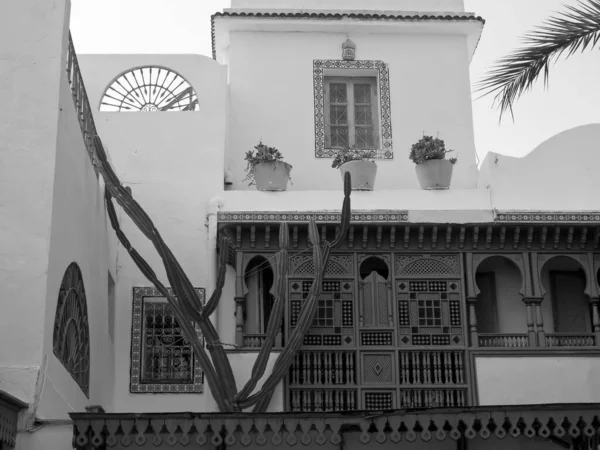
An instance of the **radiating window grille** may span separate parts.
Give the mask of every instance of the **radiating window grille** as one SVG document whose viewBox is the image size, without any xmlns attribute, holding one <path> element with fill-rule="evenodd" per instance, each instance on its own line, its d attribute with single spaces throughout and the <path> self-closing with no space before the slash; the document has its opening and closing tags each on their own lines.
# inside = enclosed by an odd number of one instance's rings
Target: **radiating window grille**
<svg viewBox="0 0 600 450">
<path fill-rule="evenodd" d="M 71 263 L 66 270 L 60 287 L 55 318 L 53 336 L 53 353 L 73 378 L 89 399 L 90 357 L 90 341 L 86 297 L 81 271 L 76 263 Z"/>
<path fill-rule="evenodd" d="M 101 101 L 100 111 L 136 111 L 151 112 L 174 111 L 199 111 L 199 105 L 197 95 L 190 83 L 177 73 L 167 68 L 155 66 L 144 66 L 127 71 L 114 80 L 105 91 Z"/>
</svg>

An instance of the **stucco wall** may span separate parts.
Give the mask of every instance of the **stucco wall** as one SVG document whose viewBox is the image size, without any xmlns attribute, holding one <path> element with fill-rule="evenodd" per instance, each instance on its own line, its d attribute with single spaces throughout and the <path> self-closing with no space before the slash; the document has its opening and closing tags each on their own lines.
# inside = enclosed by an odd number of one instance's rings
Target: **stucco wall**
<svg viewBox="0 0 600 450">
<path fill-rule="evenodd" d="M 367 3 L 361 0 L 248 0 L 232 0 L 231 3 L 232 8 L 243 8 L 250 9 L 254 8 L 277 9 L 325 9 L 358 10 L 362 9 L 377 10 L 404 11 L 464 11 L 464 0 L 373 0 Z"/>
<path fill-rule="evenodd" d="M 41 379 L 43 388 L 37 416 L 45 419 L 68 418 L 67 412 L 82 411 L 89 404 L 102 405 L 108 410 L 112 410 L 113 359 L 108 334 L 108 273 L 115 270 L 115 261 L 108 261 L 108 241 L 103 189 L 95 174 L 86 150 L 74 106 L 70 87 L 65 73 L 62 77 L 60 91 L 58 132 L 49 256 L 44 335 L 44 357 L 48 361 Z M 81 271 L 85 290 L 90 334 L 90 395 L 88 399 L 53 353 L 53 334 L 59 289 L 66 269 L 73 262 L 77 263 Z"/>
<path fill-rule="evenodd" d="M 47 272 L 57 131 L 60 78 L 64 65 L 67 24 L 70 3 L 66 0 L 29 0 L 0 2 L 0 114 L 0 298 L 4 308 L 0 317 L 0 388 L 27 402 L 33 402 L 36 381 L 42 361 Z"/>
<path fill-rule="evenodd" d="M 378 170 L 374 190 L 419 188 L 413 165 L 408 158 L 411 145 L 425 133 L 445 139 L 448 148 L 455 149 L 459 162 L 454 168 L 452 188 L 475 188 L 476 172 L 468 65 L 470 64 L 465 36 L 426 34 L 353 34 L 314 32 L 293 33 L 287 32 L 238 32 L 230 33 L 230 116 L 229 139 L 226 163 L 234 178 L 233 189 L 256 189 L 242 182 L 245 176 L 244 154 L 260 141 L 278 148 L 293 167 L 291 174 L 294 183 L 288 190 L 325 190 L 340 189 L 340 175 L 331 168 L 332 159 L 315 159 L 314 99 L 313 90 L 313 59 L 341 59 L 341 45 L 349 36 L 357 44 L 356 60 L 382 60 L 389 65 L 392 128 L 394 152 L 394 160 L 377 160 Z"/>
<path fill-rule="evenodd" d="M 558 403 L 592 403 L 600 401 L 600 381 L 597 375 L 600 368 L 600 359 L 596 356 L 569 356 L 565 355 L 549 356 L 534 356 L 529 355 L 521 357 L 487 357 L 480 356 L 475 358 L 475 365 L 479 405 L 506 405 L 529 404 Z"/>
<path fill-rule="evenodd" d="M 210 296 L 214 279 L 214 261 L 210 259 L 207 225 L 208 200 L 223 189 L 223 160 L 225 135 L 226 81 L 225 69 L 209 58 L 193 55 L 81 55 L 80 62 L 87 89 L 92 105 L 97 108 L 105 88 L 119 73 L 132 68 L 150 64 L 168 67 L 176 71 L 188 80 L 197 92 L 200 108 L 197 112 L 138 113 L 134 112 L 96 112 L 96 126 L 105 146 L 110 150 L 114 168 L 124 185 L 132 188 L 133 197 L 142 205 L 196 287 L 204 287 Z M 151 286 L 120 245 L 117 252 L 118 269 L 115 280 L 115 388 L 113 392 L 115 411 L 141 412 L 155 411 L 159 401 L 161 411 L 209 411 L 217 409 L 205 382 L 205 394 L 129 394 L 132 314 L 132 288 L 138 286 Z M 161 261 L 153 247 L 119 208 L 121 226 L 133 245 L 150 264 L 164 283 L 169 285 Z"/>
<path fill-rule="evenodd" d="M 500 210 L 508 209 L 541 211 L 556 210 L 561 211 L 596 210 L 600 209 L 595 169 L 600 163 L 600 155 L 597 150 L 600 137 L 600 124 L 590 124 L 564 131 L 542 143 L 530 153 L 520 159 L 490 152 L 483 161 L 479 177 L 478 187 L 491 189 L 492 206 Z"/>
</svg>

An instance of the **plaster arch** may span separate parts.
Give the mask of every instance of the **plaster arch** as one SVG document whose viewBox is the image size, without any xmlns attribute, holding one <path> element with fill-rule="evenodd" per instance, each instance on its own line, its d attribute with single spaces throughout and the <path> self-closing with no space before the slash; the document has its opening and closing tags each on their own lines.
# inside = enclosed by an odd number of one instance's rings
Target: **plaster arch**
<svg viewBox="0 0 600 450">
<path fill-rule="evenodd" d="M 527 313 L 525 305 L 522 300 L 525 292 L 524 271 L 519 261 L 502 255 L 489 255 L 484 257 L 474 266 L 474 285 L 477 299 L 474 304 L 477 321 L 477 328 L 480 333 L 504 334 L 517 333 L 524 333 L 527 328 L 526 317 Z"/>
<path fill-rule="evenodd" d="M 194 102 L 196 107 L 190 111 L 197 111 L 199 107 L 199 103 L 197 91 L 189 80 L 177 70 L 163 65 L 146 64 L 134 66 L 122 71 L 117 75 L 113 77 L 103 90 L 97 106 L 98 110 L 107 112 L 111 110 L 102 109 L 107 94 L 111 89 L 116 93 L 108 95 L 108 98 L 113 99 L 116 94 L 121 94 L 124 90 L 128 95 L 139 90 L 143 95 L 141 91 L 147 86 L 154 87 L 155 92 L 157 88 L 164 89 L 164 95 L 172 95 L 176 96 L 189 89 L 190 89 L 189 98 Z M 149 79 L 147 84 L 143 76 L 141 80 L 134 76 L 136 71 L 140 71 L 146 69 L 155 69 L 159 71 L 155 79 Z M 168 73 L 160 80 L 160 71 L 165 71 L 174 75 L 169 79 Z M 127 74 L 134 74 L 133 83 L 131 81 L 132 78 L 126 79 Z M 116 85 L 121 88 L 117 90 Z M 120 108 L 119 111 L 124 111 Z"/>
<path fill-rule="evenodd" d="M 544 284 L 542 275 L 548 264 L 559 259 L 568 260 L 572 261 L 573 267 L 576 265 L 583 271 L 586 279 L 584 293 L 588 298 L 592 296 L 594 291 L 592 284 L 594 281 L 594 276 L 590 272 L 585 255 L 554 254 L 549 255 L 540 255 L 538 262 L 539 271 L 538 276 L 540 292 L 542 297 L 545 297 L 547 293 L 546 287 Z"/>
<path fill-rule="evenodd" d="M 592 283 L 595 283 L 594 276 L 590 276 L 585 257 L 579 258 L 574 255 L 545 255 L 540 264 L 539 275 L 540 290 L 543 300 L 541 304 L 544 326 L 544 330 L 548 333 L 565 333 L 592 332 L 592 317 L 590 300 L 590 290 Z"/>
<path fill-rule="evenodd" d="M 273 306 L 275 298 L 272 292 L 275 284 L 275 275 L 272 267 L 269 261 L 265 256 L 259 255 L 254 255 L 248 262 L 244 270 L 243 283 L 245 302 L 244 327 L 245 333 L 256 334 L 260 334 L 265 333 Z"/>
<path fill-rule="evenodd" d="M 488 254 L 486 255 L 474 255 L 473 275 L 474 279 L 482 265 L 492 259 L 498 258 L 500 260 L 506 261 L 518 271 L 520 276 L 519 289 L 519 293 L 523 298 L 526 294 L 526 279 L 525 272 L 521 255 L 502 255 Z M 474 294 L 477 298 L 481 292 L 477 283 L 475 281 L 474 286 Z"/>
<path fill-rule="evenodd" d="M 373 271 L 375 271 L 385 279 L 388 280 L 390 279 L 391 267 L 390 263 L 388 259 L 378 255 L 364 255 L 364 258 L 360 261 L 359 266 L 359 274 L 361 279 L 365 279 Z"/>
</svg>

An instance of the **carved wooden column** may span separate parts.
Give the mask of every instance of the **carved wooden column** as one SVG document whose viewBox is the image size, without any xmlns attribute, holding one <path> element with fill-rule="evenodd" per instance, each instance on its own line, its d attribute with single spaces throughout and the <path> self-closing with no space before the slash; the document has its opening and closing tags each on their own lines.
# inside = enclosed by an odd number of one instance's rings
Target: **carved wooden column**
<svg viewBox="0 0 600 450">
<path fill-rule="evenodd" d="M 468 309 L 469 333 L 471 347 L 478 347 L 478 341 L 477 320 L 475 307 L 477 299 L 477 292 L 475 278 L 475 270 L 473 262 L 473 253 L 465 253 L 465 260 L 466 284 L 466 298 Z"/>
<path fill-rule="evenodd" d="M 530 346 L 546 347 L 542 308 L 543 295 L 542 297 L 541 271 L 538 260 L 538 254 L 534 252 L 523 254 L 523 260 L 526 278 L 526 295 L 523 301 L 530 304 L 534 311 L 533 317 L 535 333 L 537 339 L 532 342 L 531 334 L 529 338 L 530 342 Z M 528 332 L 529 330 L 529 309 L 528 311 Z M 530 278 L 531 283 L 527 282 Z"/>
<path fill-rule="evenodd" d="M 478 297 L 467 297 L 468 312 L 469 322 L 469 334 L 471 343 L 471 347 L 478 347 L 478 340 L 477 321 L 475 305 Z"/>
<path fill-rule="evenodd" d="M 592 318 L 593 330 L 595 337 L 595 345 L 600 347 L 600 316 L 599 307 L 600 299 L 597 297 L 593 298 L 590 298 L 590 301 L 592 309 Z"/>
<path fill-rule="evenodd" d="M 361 281 L 358 281 L 359 294 L 358 299 L 359 297 L 359 327 L 364 327 L 364 300 L 363 302 L 364 296 L 364 281 L 360 280 Z"/>
<path fill-rule="evenodd" d="M 243 346 L 244 344 L 243 340 L 244 330 L 244 317 L 245 313 L 244 309 L 245 305 L 243 269 L 243 253 L 240 251 L 236 251 L 236 266 L 235 303 L 235 316 L 236 320 L 235 341 L 236 346 Z"/>
<path fill-rule="evenodd" d="M 597 281 L 594 260 L 594 256 L 590 251 L 587 255 L 587 268 L 586 275 L 587 281 L 586 292 L 589 296 L 592 312 L 591 310 L 593 330 L 595 337 L 595 346 L 600 346 L 600 310 L 599 312 L 600 304 L 600 293 Z"/>
<path fill-rule="evenodd" d="M 539 306 L 541 303 L 541 299 L 538 299 L 530 297 L 524 297 L 523 301 L 526 307 L 527 321 L 528 347 L 537 347 L 536 330 L 537 305 Z M 543 330 L 543 322 L 542 324 L 542 332 Z"/>
</svg>

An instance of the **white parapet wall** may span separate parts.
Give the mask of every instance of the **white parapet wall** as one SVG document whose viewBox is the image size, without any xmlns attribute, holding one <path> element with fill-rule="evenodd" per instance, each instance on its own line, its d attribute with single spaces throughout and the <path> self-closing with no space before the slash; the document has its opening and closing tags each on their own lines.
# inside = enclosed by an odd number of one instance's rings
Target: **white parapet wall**
<svg viewBox="0 0 600 450">
<path fill-rule="evenodd" d="M 378 10 L 401 11 L 445 11 L 460 12 L 464 11 L 464 0 L 373 0 L 366 2 L 363 0 L 232 0 L 231 4 L 232 8 L 255 9 L 277 9 L 330 10 Z"/>
<path fill-rule="evenodd" d="M 558 403 L 593 403 L 600 402 L 600 380 L 597 375 L 600 370 L 600 358 L 596 356 L 572 356 L 564 354 L 549 356 L 535 356 L 531 355 L 498 357 L 488 356 L 475 356 L 475 362 L 476 386 L 480 405 L 508 405 Z"/>
</svg>

